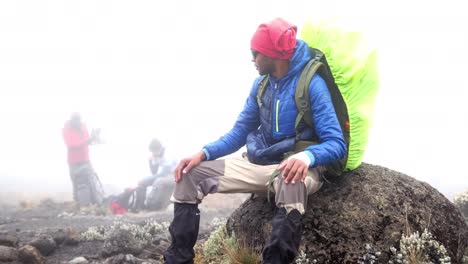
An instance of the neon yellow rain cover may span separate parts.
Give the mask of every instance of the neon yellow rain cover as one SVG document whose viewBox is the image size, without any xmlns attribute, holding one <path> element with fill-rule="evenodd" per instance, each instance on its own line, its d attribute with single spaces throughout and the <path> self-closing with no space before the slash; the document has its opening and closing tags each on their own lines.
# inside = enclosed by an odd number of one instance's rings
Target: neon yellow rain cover
<svg viewBox="0 0 468 264">
<path fill-rule="evenodd" d="M 363 32 L 357 30 L 343 20 L 333 19 L 334 20 L 308 21 L 306 22 L 300 33 L 301 37 L 310 46 L 321 50 L 325 55 L 329 64 L 338 87 L 342 94 L 347 106 L 350 124 L 350 140 L 348 152 L 348 158 L 346 166 L 346 170 L 351 170 L 356 168 L 361 164 L 367 143 L 373 117 L 375 100 L 379 85 L 377 49 L 366 40 Z"/>
</svg>

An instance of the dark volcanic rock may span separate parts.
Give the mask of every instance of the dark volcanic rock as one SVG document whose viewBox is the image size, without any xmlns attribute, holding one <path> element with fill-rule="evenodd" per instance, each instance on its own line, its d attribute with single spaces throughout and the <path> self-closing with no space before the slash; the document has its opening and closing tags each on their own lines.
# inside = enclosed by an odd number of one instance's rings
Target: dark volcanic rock
<svg viewBox="0 0 468 264">
<path fill-rule="evenodd" d="M 16 248 L 9 247 L 0 245 L 0 261 L 1 263 L 6 262 L 14 261 L 18 259 L 18 252 Z"/>
<path fill-rule="evenodd" d="M 80 241 L 80 235 L 78 231 L 72 228 L 68 228 L 66 231 L 66 234 L 64 242 L 65 245 L 73 246 L 78 244 Z"/>
<path fill-rule="evenodd" d="M 57 245 L 61 245 L 65 240 L 67 236 L 67 234 L 66 230 L 62 229 L 58 229 L 54 231 L 50 231 L 50 235 L 52 236 L 54 240 Z"/>
<path fill-rule="evenodd" d="M 0 246 L 16 247 L 18 244 L 19 240 L 16 234 L 11 233 L 7 232 L 2 232 L 4 233 L 0 233 Z"/>
<path fill-rule="evenodd" d="M 19 259 L 22 263 L 35 264 L 43 264 L 45 263 L 45 259 L 36 248 L 30 245 L 25 245 L 27 246 L 22 247 L 18 250 L 19 258 Z"/>
<path fill-rule="evenodd" d="M 51 254 L 57 247 L 57 245 L 54 239 L 51 235 L 43 234 L 36 236 L 33 240 L 29 242 L 29 244 L 35 247 L 43 256 L 47 256 Z"/>
<path fill-rule="evenodd" d="M 302 220 L 304 228 L 301 244 L 309 259 L 315 259 L 320 263 L 357 263 L 358 259 L 366 253 L 365 245 L 370 244 L 377 250 L 382 252 L 378 263 L 387 263 L 390 256 L 389 247 L 399 247 L 399 240 L 407 228 L 413 232 L 417 231 L 421 234 L 426 227 L 434 235 L 434 239 L 442 243 L 448 251 L 453 263 L 460 263 L 468 243 L 468 229 L 463 217 L 460 212 L 450 201 L 430 185 L 398 172 L 382 167 L 364 164 L 362 166 L 345 177 L 340 182 L 326 183 L 319 192 L 309 197 L 307 211 Z M 227 226 L 229 232 L 234 231 L 236 235 L 257 248 L 262 247 L 269 236 L 271 228 L 271 221 L 275 208 L 274 203 L 269 203 L 266 198 L 259 197 L 247 201 L 230 216 Z"/>
</svg>

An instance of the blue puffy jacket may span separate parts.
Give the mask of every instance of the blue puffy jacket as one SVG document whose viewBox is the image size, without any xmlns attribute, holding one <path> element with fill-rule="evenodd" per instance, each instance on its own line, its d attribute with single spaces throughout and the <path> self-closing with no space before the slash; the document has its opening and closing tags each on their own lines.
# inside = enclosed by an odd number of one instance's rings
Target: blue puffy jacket
<svg viewBox="0 0 468 264">
<path fill-rule="evenodd" d="M 209 161 L 233 153 L 246 145 L 248 158 L 252 162 L 258 164 L 275 164 L 281 162 L 284 153 L 293 150 L 295 141 L 299 139 L 319 142 L 319 144 L 307 147 L 306 152 L 312 160 L 311 167 L 323 165 L 342 159 L 347 151 L 345 140 L 338 122 L 328 89 L 324 80 L 317 74 L 312 78 L 309 89 L 309 95 L 315 129 L 313 130 L 304 126 L 299 130 L 301 135 L 296 135 L 295 122 L 298 112 L 294 97 L 297 82 L 302 69 L 311 58 L 307 44 L 301 40 L 297 40 L 295 51 L 290 63 L 290 68 L 286 75 L 278 79 L 269 75 L 269 85 L 265 90 L 262 99 L 262 105 L 260 109 L 257 102 L 257 93 L 262 77 L 258 77 L 255 81 L 243 109 L 233 127 L 229 132 L 216 141 L 206 145 L 203 149 L 207 155 Z"/>
</svg>

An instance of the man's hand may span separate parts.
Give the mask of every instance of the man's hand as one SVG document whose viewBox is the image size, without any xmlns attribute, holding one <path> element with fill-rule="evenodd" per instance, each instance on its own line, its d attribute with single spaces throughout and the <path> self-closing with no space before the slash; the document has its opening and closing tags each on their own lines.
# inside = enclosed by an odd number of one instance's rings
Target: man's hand
<svg viewBox="0 0 468 264">
<path fill-rule="evenodd" d="M 308 172 L 311 161 L 308 155 L 304 152 L 300 152 L 291 156 L 280 164 L 277 169 L 284 172 L 282 176 L 284 179 L 284 181 L 287 185 L 290 181 L 293 184 L 300 180 L 304 182 Z"/>
<path fill-rule="evenodd" d="M 182 159 L 179 163 L 176 169 L 175 178 L 175 180 L 177 183 L 181 181 L 184 174 L 188 173 L 192 168 L 200 164 L 206 157 L 205 158 L 205 153 L 203 151 L 199 151 L 199 152 L 192 156 L 187 158 Z"/>
</svg>

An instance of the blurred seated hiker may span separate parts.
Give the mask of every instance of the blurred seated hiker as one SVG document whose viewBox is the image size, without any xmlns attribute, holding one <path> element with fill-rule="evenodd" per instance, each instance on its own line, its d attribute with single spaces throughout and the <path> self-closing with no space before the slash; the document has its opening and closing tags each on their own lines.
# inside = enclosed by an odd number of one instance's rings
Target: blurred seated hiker
<svg viewBox="0 0 468 264">
<path fill-rule="evenodd" d="M 195 245 L 199 231 L 200 213 L 198 205 L 207 194 L 214 193 L 255 193 L 268 195 L 268 189 L 275 193 L 276 212 L 272 222 L 272 232 L 263 250 L 263 263 L 291 263 L 297 255 L 302 233 L 301 219 L 307 207 L 308 196 L 318 191 L 322 185 L 322 175 L 325 165 L 343 159 L 347 151 L 347 144 L 337 117 L 326 82 L 317 73 L 307 85 L 310 112 L 305 113 L 312 118 L 314 127 L 310 127 L 301 120 L 296 128 L 298 112 L 295 100 L 296 85 L 303 69 L 313 59 L 306 42 L 296 38 L 297 27 L 281 19 L 276 19 L 258 27 L 251 40 L 252 61 L 261 76 L 255 80 L 244 106 L 231 130 L 219 139 L 204 146 L 198 153 L 181 160 L 176 169 L 176 185 L 171 199 L 174 203 L 174 217 L 169 228 L 172 243 L 163 255 L 166 264 L 185 263 L 193 263 Z M 228 157 L 217 159 L 238 151 L 245 144 L 247 151 L 242 157 Z M 261 98 L 257 98 L 257 93 L 264 80 L 268 81 Z"/>
<path fill-rule="evenodd" d="M 167 205 L 170 201 L 170 197 L 174 184 L 173 177 L 165 177 L 173 174 L 176 164 L 176 162 L 165 157 L 165 148 L 157 138 L 155 138 L 150 141 L 149 148 L 150 153 L 149 164 L 151 175 L 140 180 L 136 189 L 134 211 L 147 210 L 155 210 L 162 209 L 161 207 L 165 204 Z M 147 188 L 152 186 L 150 193 L 147 195 Z"/>
<path fill-rule="evenodd" d="M 150 141 L 149 148 L 150 153 L 149 164 L 151 175 L 142 179 L 138 182 L 137 187 L 127 188 L 120 194 L 116 195 L 111 195 L 108 199 L 111 212 L 115 214 L 124 214 L 128 211 L 137 212 L 144 210 L 149 210 L 153 211 L 166 208 L 170 203 L 170 198 L 172 194 L 175 183 L 173 177 L 167 177 L 169 176 L 173 176 L 177 162 L 173 160 L 169 159 L 165 156 L 165 148 L 159 140 L 155 138 Z M 151 186 L 151 191 L 147 194 L 147 188 Z"/>
<path fill-rule="evenodd" d="M 90 136 L 87 127 L 81 120 L 81 115 L 78 113 L 72 113 L 70 119 L 66 122 L 62 132 L 63 137 L 67 150 L 69 170 L 73 188 L 73 197 L 74 201 L 81 205 L 99 204 L 103 201 L 104 193 L 102 185 L 98 177 L 91 164 L 89 156 L 89 145 L 99 141 L 99 130 L 93 130 Z"/>
</svg>

